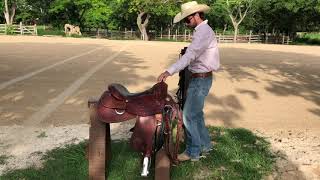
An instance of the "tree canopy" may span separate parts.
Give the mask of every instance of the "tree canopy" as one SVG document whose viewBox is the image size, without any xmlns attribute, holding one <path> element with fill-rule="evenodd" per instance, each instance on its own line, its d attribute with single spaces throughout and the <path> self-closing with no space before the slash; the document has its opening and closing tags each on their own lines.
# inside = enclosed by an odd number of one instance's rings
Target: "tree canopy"
<svg viewBox="0 0 320 180">
<path fill-rule="evenodd" d="M 21 21 L 27 24 L 37 23 L 38 24 L 51 24 L 54 26 L 61 27 L 66 23 L 77 25 L 81 27 L 116 29 L 132 28 L 140 30 L 142 34 L 148 32 L 148 30 L 158 30 L 162 27 L 172 27 L 172 21 L 174 16 L 179 12 L 181 3 L 188 2 L 184 0 L 0 0 L 0 7 L 1 11 L 0 16 L 0 23 L 6 23 L 5 14 L 6 10 L 5 1 L 7 1 L 9 12 L 14 7 L 16 8 L 13 22 L 18 23 Z M 252 30 L 256 32 L 284 32 L 292 34 L 298 31 L 319 31 L 320 27 L 320 0 L 223 0 L 198 0 L 198 3 L 204 3 L 209 5 L 211 9 L 206 16 L 209 21 L 209 24 L 213 26 L 215 30 L 235 30 L 239 29 Z"/>
</svg>

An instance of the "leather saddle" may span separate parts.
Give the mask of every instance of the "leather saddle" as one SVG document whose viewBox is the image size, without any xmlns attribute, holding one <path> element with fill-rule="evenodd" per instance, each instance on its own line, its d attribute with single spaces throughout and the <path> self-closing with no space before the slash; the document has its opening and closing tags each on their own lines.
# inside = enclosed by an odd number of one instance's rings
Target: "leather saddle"
<svg viewBox="0 0 320 180">
<path fill-rule="evenodd" d="M 143 117 L 157 114 L 161 114 L 166 102 L 172 100 L 168 98 L 167 89 L 167 83 L 161 82 L 156 84 L 148 90 L 138 93 L 133 93 L 129 92 L 127 88 L 120 84 L 110 84 L 108 87 L 108 91 L 105 91 L 101 97 L 98 104 L 98 115 L 106 122 L 119 122 L 134 118 L 136 116 L 143 116 Z"/>
<path fill-rule="evenodd" d="M 142 152 L 144 157 L 143 164 L 143 170 L 141 174 L 142 176 L 146 176 L 148 174 L 148 170 L 150 166 L 150 160 L 152 155 L 164 145 L 169 156 L 173 163 L 177 163 L 177 157 L 179 137 L 176 135 L 177 140 L 173 143 L 172 139 L 174 135 L 172 125 L 175 118 L 179 110 L 178 106 L 167 92 L 167 83 L 161 82 L 154 85 L 149 89 L 145 91 L 137 93 L 130 93 L 127 88 L 120 84 L 110 84 L 107 91 L 104 92 L 97 103 L 97 114 L 100 120 L 107 123 L 116 123 L 136 118 L 135 124 L 132 130 L 133 133 L 130 139 L 130 144 L 132 148 L 139 152 Z M 182 125 L 182 116 L 180 116 L 179 121 Z M 177 134 L 179 134 L 179 130 L 181 125 L 177 129 Z M 167 112 L 168 107 L 173 111 Z M 171 144 L 177 144 L 174 146 Z"/>
</svg>

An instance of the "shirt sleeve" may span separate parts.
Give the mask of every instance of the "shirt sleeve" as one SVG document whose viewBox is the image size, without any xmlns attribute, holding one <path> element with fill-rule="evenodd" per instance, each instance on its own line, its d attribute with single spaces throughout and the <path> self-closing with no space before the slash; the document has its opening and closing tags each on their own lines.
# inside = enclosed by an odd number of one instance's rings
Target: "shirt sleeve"
<svg viewBox="0 0 320 180">
<path fill-rule="evenodd" d="M 194 60 L 202 54 L 208 47 L 210 43 L 211 38 L 211 34 L 210 32 L 205 30 L 206 29 L 200 29 L 195 32 L 193 37 L 192 42 L 187 49 L 186 53 L 175 63 L 170 66 L 167 70 L 170 74 L 171 75 L 172 75 L 180 71 L 190 64 L 190 62 Z"/>
</svg>

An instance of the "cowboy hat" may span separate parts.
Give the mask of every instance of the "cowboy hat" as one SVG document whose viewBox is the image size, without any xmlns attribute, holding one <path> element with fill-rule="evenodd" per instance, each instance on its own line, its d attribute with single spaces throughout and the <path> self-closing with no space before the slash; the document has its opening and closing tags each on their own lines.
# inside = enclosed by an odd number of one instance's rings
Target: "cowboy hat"
<svg viewBox="0 0 320 180">
<path fill-rule="evenodd" d="M 196 13 L 197 12 L 208 12 L 210 8 L 210 7 L 204 4 L 199 4 L 195 1 L 190 1 L 192 2 L 188 2 L 181 5 L 181 12 L 178 13 L 174 18 L 173 24 L 174 23 L 176 23 L 187 17 L 192 14 Z"/>
</svg>

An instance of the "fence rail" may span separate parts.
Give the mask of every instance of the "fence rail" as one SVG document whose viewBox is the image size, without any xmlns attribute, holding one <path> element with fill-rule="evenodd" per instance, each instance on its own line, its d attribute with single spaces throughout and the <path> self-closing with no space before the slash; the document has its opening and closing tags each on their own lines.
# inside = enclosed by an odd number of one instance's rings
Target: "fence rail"
<svg viewBox="0 0 320 180">
<path fill-rule="evenodd" d="M 27 26 L 23 25 L 20 21 L 20 24 L 18 25 L 14 25 L 0 24 L 0 34 L 19 34 L 24 35 L 26 34 L 35 35 L 39 34 L 37 32 L 37 28 L 36 24 L 32 26 Z"/>
<path fill-rule="evenodd" d="M 6 34 L 6 25 L 4 24 L 0 24 L 0 34 Z"/>
<path fill-rule="evenodd" d="M 141 39 L 141 35 L 139 31 L 136 31 L 132 29 L 124 29 L 124 31 L 118 30 L 111 30 L 95 28 L 84 28 L 81 33 L 91 37 L 103 38 L 114 39 Z M 292 38 L 291 40 L 290 37 L 283 34 L 278 35 L 266 34 L 252 34 L 251 30 L 250 33 L 245 35 L 238 35 L 236 39 L 236 43 L 259 43 L 282 44 L 288 44 L 292 42 Z M 148 34 L 150 40 L 158 40 L 181 41 L 191 41 L 193 33 L 189 30 L 179 31 L 178 30 L 174 31 L 167 29 L 163 30 L 162 27 L 160 31 L 150 30 Z M 18 25 L 11 25 L 10 27 L 4 24 L 0 24 L 0 34 L 5 34 L 9 32 L 11 33 L 25 35 L 23 34 L 28 34 L 37 35 L 37 25 L 31 26 L 25 26 L 21 23 Z M 218 33 L 217 32 L 216 37 L 219 43 L 234 43 L 234 35 L 226 35 Z"/>
</svg>

